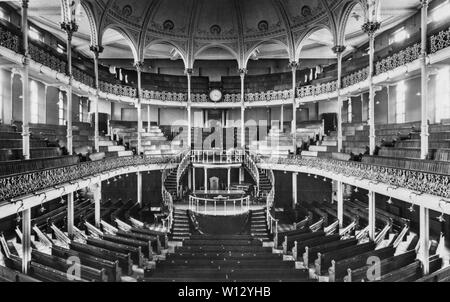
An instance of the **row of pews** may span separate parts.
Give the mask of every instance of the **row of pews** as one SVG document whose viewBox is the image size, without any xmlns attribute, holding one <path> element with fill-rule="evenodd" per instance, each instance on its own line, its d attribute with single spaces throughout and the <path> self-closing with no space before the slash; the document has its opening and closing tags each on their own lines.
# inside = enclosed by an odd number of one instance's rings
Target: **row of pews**
<svg viewBox="0 0 450 302">
<path fill-rule="evenodd" d="M 275 249 L 282 250 L 283 254 L 291 256 L 293 260 L 300 263 L 300 267 L 309 270 L 311 278 L 324 282 L 342 282 L 379 281 L 383 282 L 444 281 L 448 279 L 450 269 L 443 267 L 443 261 L 436 253 L 436 249 L 430 248 L 430 275 L 424 276 L 422 272 L 422 263 L 418 258 L 417 251 L 419 246 L 417 234 L 410 234 L 409 223 L 404 219 L 377 208 L 376 236 L 374 240 L 370 240 L 367 235 L 366 223 L 368 214 L 367 205 L 359 201 L 345 201 L 344 216 L 344 227 L 339 230 L 337 222 L 336 208 L 329 204 L 316 204 L 297 208 L 299 216 L 305 218 L 294 224 L 293 229 L 278 234 L 278 239 L 275 243 Z M 374 264 L 378 265 L 379 270 L 374 271 Z"/>
<path fill-rule="evenodd" d="M 134 203 L 108 200 L 103 205 L 102 218 L 99 225 L 95 227 L 93 208 L 91 201 L 85 198 L 79 198 L 75 204 L 75 208 L 73 233 L 70 237 L 66 229 L 66 219 L 67 207 L 63 204 L 55 209 L 41 214 L 33 219 L 33 229 L 31 259 L 27 276 L 22 274 L 21 231 L 16 229 L 17 239 L 7 241 L 4 235 L 0 235 L 0 281 L 24 281 L 64 282 L 71 281 L 84 282 L 88 281 L 105 282 L 136 281 L 138 277 L 143 277 L 143 270 L 154 265 L 155 259 L 162 256 L 168 247 L 167 233 L 156 229 L 152 226 L 138 220 L 131 216 L 139 211 L 139 207 Z M 78 264 L 79 275 L 74 275 L 74 264 Z"/>
</svg>

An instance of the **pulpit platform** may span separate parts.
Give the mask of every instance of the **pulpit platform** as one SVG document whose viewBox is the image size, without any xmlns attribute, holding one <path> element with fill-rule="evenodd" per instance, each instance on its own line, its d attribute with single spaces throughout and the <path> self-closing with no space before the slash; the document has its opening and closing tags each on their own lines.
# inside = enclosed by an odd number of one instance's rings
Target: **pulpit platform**
<svg viewBox="0 0 450 302">
<path fill-rule="evenodd" d="M 229 190 L 231 191 L 225 190 L 209 190 L 205 192 L 204 190 L 197 190 L 193 192 L 193 195 L 200 198 L 204 198 L 213 199 L 217 197 L 229 198 L 230 199 L 242 197 L 247 193 L 243 190 Z"/>
</svg>

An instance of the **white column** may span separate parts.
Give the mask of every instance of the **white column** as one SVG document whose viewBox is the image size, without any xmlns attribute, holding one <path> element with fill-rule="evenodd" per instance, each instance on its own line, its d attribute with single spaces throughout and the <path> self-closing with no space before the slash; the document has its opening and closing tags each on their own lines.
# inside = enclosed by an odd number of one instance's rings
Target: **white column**
<svg viewBox="0 0 450 302">
<path fill-rule="evenodd" d="M 102 186 L 100 181 L 99 183 L 93 185 L 94 190 L 93 194 L 94 202 L 95 211 L 94 209 L 95 215 L 95 226 L 99 228 L 100 227 L 101 215 L 101 190 Z"/>
<path fill-rule="evenodd" d="M 244 83 L 245 75 L 248 71 L 245 69 L 241 69 L 239 70 L 241 82 L 241 95 L 240 93 L 241 101 L 241 143 L 240 141 L 241 148 L 245 149 L 245 88 Z"/>
<path fill-rule="evenodd" d="M 26 209 L 22 211 L 22 272 L 25 274 L 29 273 L 28 272 L 29 264 L 31 260 L 31 209 Z"/>
<path fill-rule="evenodd" d="M 77 31 L 78 26 L 73 19 L 69 22 L 65 22 L 61 24 L 62 29 L 66 30 L 67 38 L 67 64 L 69 80 L 69 84 L 67 87 L 67 121 L 66 119 L 67 127 L 67 148 L 69 155 L 73 155 L 73 139 L 72 130 L 73 132 L 72 125 L 73 116 L 72 107 L 72 87 L 73 83 L 72 62 L 72 41 L 73 33 Z"/>
<path fill-rule="evenodd" d="M 207 193 L 208 189 L 207 190 L 208 186 L 208 181 L 207 177 L 208 177 L 207 169 L 205 166 L 204 171 L 204 192 Z"/>
<path fill-rule="evenodd" d="M 284 106 L 285 105 L 281 104 L 280 113 L 280 128 L 281 132 L 283 132 L 284 118 Z"/>
<path fill-rule="evenodd" d="M 428 209 L 421 206 L 420 209 L 420 248 L 419 255 L 421 262 L 422 260 L 423 268 L 423 273 L 425 274 L 429 274 L 429 242 L 430 244 L 429 237 L 429 211 Z"/>
<path fill-rule="evenodd" d="M 191 109 L 192 103 L 191 82 L 191 78 L 193 71 L 191 68 L 185 70 L 185 71 L 187 78 L 188 87 L 187 98 L 188 96 L 187 105 L 187 125 L 188 123 L 187 132 L 187 144 L 188 148 L 192 148 L 192 116 Z"/>
<path fill-rule="evenodd" d="M 343 53 L 345 50 L 345 46 L 339 45 L 335 45 L 332 49 L 335 54 L 336 54 L 337 58 L 337 67 L 338 71 L 337 82 L 337 95 L 338 93 L 337 100 L 338 105 L 337 114 L 337 124 L 338 148 L 338 152 L 342 152 L 343 143 L 342 120 L 342 99 L 341 95 L 342 75 L 342 59 Z"/>
<path fill-rule="evenodd" d="M 369 72 L 368 76 L 369 90 L 369 105 L 368 103 L 369 112 L 368 121 L 370 134 L 369 135 L 370 155 L 373 155 L 376 146 L 375 135 L 375 121 L 374 117 L 375 101 L 375 88 L 373 83 L 374 67 L 374 45 L 375 35 L 376 31 L 380 28 L 380 23 L 376 22 L 369 21 L 363 25 L 363 30 L 368 34 L 369 38 Z"/>
<path fill-rule="evenodd" d="M 295 208 L 298 202 L 297 197 L 297 179 L 298 173 L 294 172 L 293 174 L 292 172 L 292 207 Z"/>
<path fill-rule="evenodd" d="M 299 65 L 298 62 L 292 61 L 294 62 L 290 62 L 290 66 L 292 71 L 292 109 L 293 113 L 292 118 L 291 130 L 293 141 L 293 153 L 296 154 L 297 148 L 297 141 L 296 137 L 297 127 L 297 117 L 296 90 L 296 72 Z"/>
<path fill-rule="evenodd" d="M 421 6 L 422 4 L 421 13 L 421 54 L 420 58 L 421 68 L 421 159 L 425 159 L 428 157 L 429 149 L 429 138 L 428 115 L 428 80 L 427 57 L 427 34 L 428 12 L 428 6 L 429 0 L 421 0 Z"/>
<path fill-rule="evenodd" d="M 73 228 L 74 224 L 74 193 L 69 193 L 67 196 L 67 231 L 69 238 L 73 238 L 74 232 Z"/>
<path fill-rule="evenodd" d="M 350 98 L 352 97 L 348 98 L 348 122 L 349 124 L 352 123 L 353 114 L 352 110 L 353 112 L 352 105 L 352 98 Z"/>
<path fill-rule="evenodd" d="M 150 132 L 151 130 L 151 122 L 150 124 L 151 118 L 151 109 L 149 104 L 147 107 L 147 122 L 148 120 L 147 132 Z"/>
<path fill-rule="evenodd" d="M 343 211 L 344 213 L 344 203 L 343 196 L 344 190 L 342 181 L 337 181 L 337 192 L 336 190 L 337 196 L 337 213 L 339 224 L 339 228 L 343 228 L 343 224 L 344 216 Z"/>
<path fill-rule="evenodd" d="M 142 174 L 141 172 L 137 172 L 137 204 L 138 202 L 141 206 L 142 204 Z"/>
<path fill-rule="evenodd" d="M 240 167 L 239 170 L 239 184 L 242 184 L 244 181 L 245 176 L 244 175 L 244 167 Z"/>
<path fill-rule="evenodd" d="M 192 189 L 194 193 L 196 190 L 196 168 L 194 167 L 192 168 L 193 178 Z"/>
<path fill-rule="evenodd" d="M 369 230 L 369 239 L 374 240 L 376 235 L 375 231 L 376 231 L 375 227 L 377 226 L 375 225 L 376 219 L 375 221 L 376 213 L 375 196 L 375 192 L 371 191 L 369 191 L 368 196 L 368 204 L 369 208 L 368 210 Z"/>
<path fill-rule="evenodd" d="M 29 55 L 28 32 L 28 0 L 22 0 L 22 24 L 23 46 L 23 52 L 24 56 L 23 65 L 23 70 L 21 71 L 22 81 L 22 153 L 25 159 L 30 159 L 30 139 L 29 124 L 31 116 L 30 105 L 29 82 Z"/>
<path fill-rule="evenodd" d="M 96 90 L 96 94 L 94 100 L 94 124 L 95 122 L 94 129 L 95 151 L 99 153 L 99 116 L 98 111 L 99 95 L 100 91 L 99 82 L 99 54 L 103 51 L 103 47 L 101 47 L 97 45 L 92 45 L 89 49 L 93 52 L 94 62 L 95 85 Z"/>
<path fill-rule="evenodd" d="M 227 171 L 227 187 L 228 193 L 230 192 L 231 178 L 231 168 L 228 168 Z"/>
<path fill-rule="evenodd" d="M 192 190 L 192 172 L 191 168 L 188 167 L 188 186 L 189 190 Z"/>
<path fill-rule="evenodd" d="M 137 107 L 138 129 L 137 137 L 138 143 L 137 150 L 137 154 L 141 154 L 142 150 L 142 134 L 143 130 L 142 113 L 142 83 L 141 74 L 143 70 L 144 64 L 142 61 L 139 61 L 134 63 L 137 73 L 137 94 L 138 100 Z"/>
</svg>

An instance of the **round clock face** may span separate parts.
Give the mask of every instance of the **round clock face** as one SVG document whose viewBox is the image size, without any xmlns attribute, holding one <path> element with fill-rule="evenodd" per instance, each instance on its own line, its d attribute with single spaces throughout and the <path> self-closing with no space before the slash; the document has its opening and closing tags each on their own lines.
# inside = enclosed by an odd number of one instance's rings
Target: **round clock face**
<svg viewBox="0 0 450 302">
<path fill-rule="evenodd" d="M 215 89 L 210 92 L 210 97 L 211 101 L 216 102 L 220 101 L 222 97 L 222 92 L 219 90 Z"/>
</svg>

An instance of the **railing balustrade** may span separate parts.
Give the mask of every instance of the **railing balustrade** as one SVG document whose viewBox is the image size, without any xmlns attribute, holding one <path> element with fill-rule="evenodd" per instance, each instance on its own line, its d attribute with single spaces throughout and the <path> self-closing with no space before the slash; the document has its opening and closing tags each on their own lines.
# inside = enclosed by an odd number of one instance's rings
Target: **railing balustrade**
<svg viewBox="0 0 450 302">
<path fill-rule="evenodd" d="M 211 164 L 236 164 L 243 163 L 245 158 L 244 154 L 245 154 L 243 150 L 237 149 L 232 149 L 228 150 L 192 150 L 190 159 L 192 163 Z"/>
<path fill-rule="evenodd" d="M 215 199 L 201 198 L 193 196 L 189 196 L 189 210 L 198 213 L 208 215 L 220 216 L 233 215 L 249 212 L 250 208 L 250 196 L 234 199 Z"/>
</svg>

